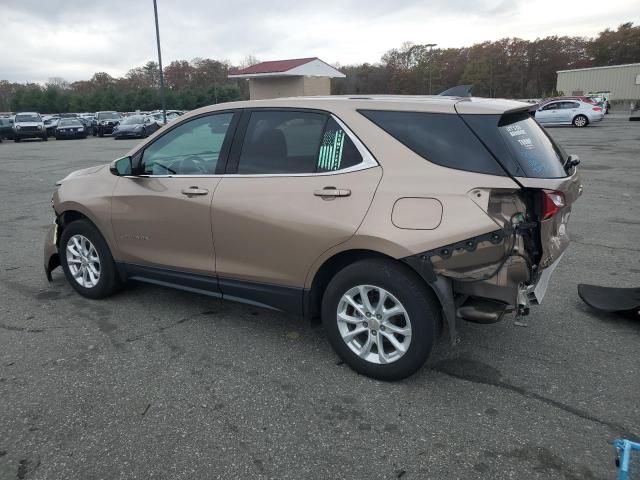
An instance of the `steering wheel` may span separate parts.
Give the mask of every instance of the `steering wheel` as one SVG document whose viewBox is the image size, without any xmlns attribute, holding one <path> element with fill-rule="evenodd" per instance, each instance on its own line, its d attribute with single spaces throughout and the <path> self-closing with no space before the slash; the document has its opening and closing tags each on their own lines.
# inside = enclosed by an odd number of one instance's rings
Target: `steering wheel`
<svg viewBox="0 0 640 480">
<path fill-rule="evenodd" d="M 179 162 L 179 166 L 178 171 L 181 174 L 204 174 L 208 173 L 204 162 L 199 156 L 195 155 L 191 155 L 183 159 Z"/>
</svg>

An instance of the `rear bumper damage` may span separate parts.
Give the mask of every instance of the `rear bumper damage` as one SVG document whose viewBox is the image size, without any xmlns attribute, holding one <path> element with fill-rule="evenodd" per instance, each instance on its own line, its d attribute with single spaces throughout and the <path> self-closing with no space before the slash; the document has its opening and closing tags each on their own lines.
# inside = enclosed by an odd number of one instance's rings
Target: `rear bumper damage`
<svg viewBox="0 0 640 480">
<path fill-rule="evenodd" d="M 450 244 L 403 259 L 433 288 L 441 302 L 449 328 L 452 342 L 456 341 L 455 325 L 458 318 L 478 323 L 493 323 L 501 320 L 506 313 L 515 312 L 519 315 L 528 315 L 531 305 L 540 303 L 545 295 L 551 277 L 569 244 L 567 225 L 570 213 L 570 204 L 550 218 L 541 220 L 539 205 L 542 191 L 538 189 L 492 190 L 486 203 L 476 202 L 481 209 L 495 221 L 497 230 Z M 580 193 L 567 195 L 572 202 Z M 475 198 L 482 197 L 476 193 Z"/>
</svg>

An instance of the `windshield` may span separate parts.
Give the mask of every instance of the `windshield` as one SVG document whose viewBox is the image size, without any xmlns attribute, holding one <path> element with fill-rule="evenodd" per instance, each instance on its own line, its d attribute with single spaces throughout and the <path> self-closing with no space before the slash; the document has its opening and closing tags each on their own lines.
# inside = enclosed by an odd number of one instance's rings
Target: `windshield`
<svg viewBox="0 0 640 480">
<path fill-rule="evenodd" d="M 120 123 L 123 125 L 129 125 L 142 124 L 144 121 L 144 117 L 139 115 L 134 116 L 127 117 Z"/>
<path fill-rule="evenodd" d="M 61 119 L 58 124 L 59 127 L 70 126 L 75 126 L 79 127 L 83 125 L 81 123 L 79 120 L 73 119 Z"/>
<path fill-rule="evenodd" d="M 15 120 L 17 122 L 40 122 L 41 120 L 40 116 L 37 114 L 19 114 L 21 115 L 16 115 Z"/>
<path fill-rule="evenodd" d="M 102 112 L 104 113 L 99 113 L 97 118 L 100 120 L 113 119 L 119 119 L 120 117 L 118 113 L 116 112 Z"/>
</svg>

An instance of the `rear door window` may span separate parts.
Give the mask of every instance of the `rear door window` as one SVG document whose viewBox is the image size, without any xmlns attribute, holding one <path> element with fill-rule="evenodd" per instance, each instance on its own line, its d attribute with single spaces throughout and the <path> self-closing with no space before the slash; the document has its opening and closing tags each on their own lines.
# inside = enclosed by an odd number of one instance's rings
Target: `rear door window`
<svg viewBox="0 0 640 480">
<path fill-rule="evenodd" d="M 297 173 L 314 173 L 316 164 L 316 156 L 319 149 L 324 129 L 327 119 L 326 115 L 319 113 L 292 111 L 255 111 L 251 114 L 243 142 L 237 169 L 237 174 L 274 174 Z"/>
<path fill-rule="evenodd" d="M 445 167 L 486 174 L 505 176 L 505 171 L 459 116 L 455 114 L 412 112 L 369 110 L 360 110 L 360 113 L 407 147 L 426 160 Z"/>
<path fill-rule="evenodd" d="M 256 174 L 303 174 L 320 173 L 341 170 L 356 165 L 362 161 L 362 157 L 349 137 L 333 118 L 323 113 L 304 111 L 269 111 L 251 111 L 238 162 L 237 174 L 249 175 Z"/>
</svg>

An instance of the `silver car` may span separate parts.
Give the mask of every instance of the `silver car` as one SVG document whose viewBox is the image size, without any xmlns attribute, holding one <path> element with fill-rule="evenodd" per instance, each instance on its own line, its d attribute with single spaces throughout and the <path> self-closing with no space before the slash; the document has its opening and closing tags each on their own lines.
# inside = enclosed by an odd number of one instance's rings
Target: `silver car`
<svg viewBox="0 0 640 480">
<path fill-rule="evenodd" d="M 591 123 L 600 122 L 604 116 L 604 112 L 602 107 L 577 100 L 559 100 L 551 102 L 545 104 L 535 112 L 535 117 L 538 122 L 543 125 L 573 125 L 577 127 L 585 127 Z"/>
</svg>

